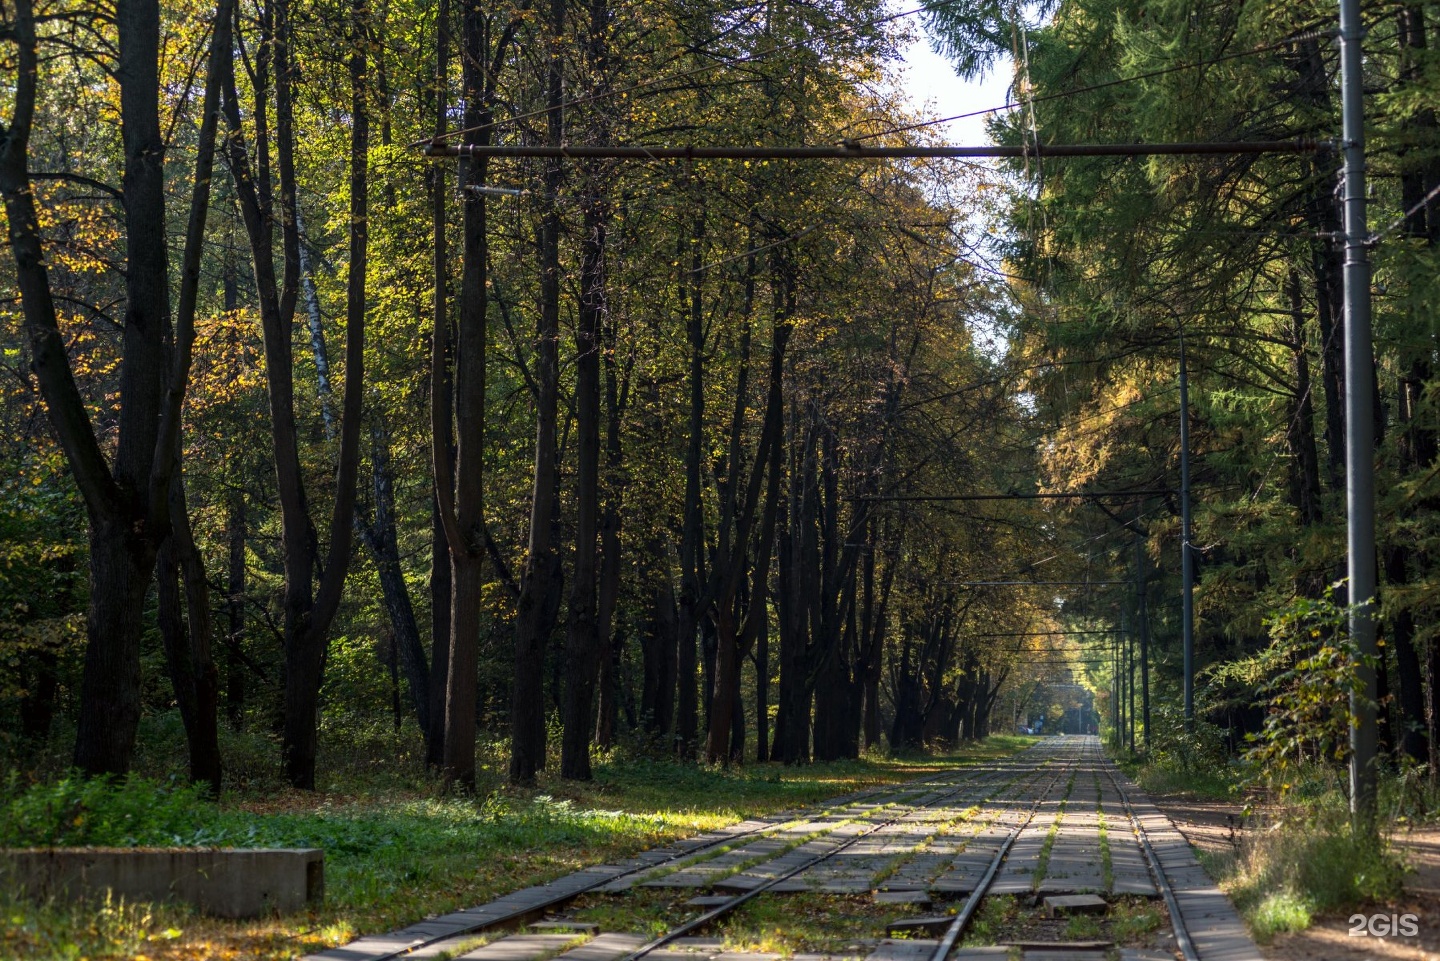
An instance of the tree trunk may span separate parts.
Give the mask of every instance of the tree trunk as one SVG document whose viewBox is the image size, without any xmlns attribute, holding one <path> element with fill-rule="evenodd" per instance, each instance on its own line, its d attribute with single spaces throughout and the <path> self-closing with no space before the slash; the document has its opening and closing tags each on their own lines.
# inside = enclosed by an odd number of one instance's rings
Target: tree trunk
<svg viewBox="0 0 1440 961">
<path fill-rule="evenodd" d="M 371 415 L 370 433 L 374 515 L 373 523 L 360 521 L 361 534 L 377 570 L 383 600 L 390 624 L 394 659 L 403 670 L 410 693 L 411 705 L 423 736 L 427 738 L 431 735 L 429 669 L 409 591 L 400 560 L 396 526 L 393 471 L 391 465 L 389 436 L 382 413 L 376 411 Z"/>
<path fill-rule="evenodd" d="M 599 663 L 601 640 L 598 606 L 597 557 L 600 487 L 599 467 L 601 404 L 601 320 L 605 312 L 604 249 L 607 218 L 603 199 L 593 199 L 585 206 L 581 271 L 581 297 L 577 335 L 577 378 L 575 398 L 577 440 L 575 561 L 569 599 L 565 698 L 562 721 L 561 777 L 582 780 L 591 779 L 589 750 L 594 721 L 594 690 Z"/>
<path fill-rule="evenodd" d="M 172 482 L 171 505 L 171 534 L 160 550 L 156 573 L 158 618 L 167 665 L 187 738 L 191 782 L 207 785 L 212 797 L 221 791 L 222 765 L 218 739 L 219 682 L 211 645 L 212 628 L 208 579 L 191 531 L 182 474 L 177 471 Z M 181 613 L 182 583 L 185 614 Z"/>
<path fill-rule="evenodd" d="M 0 126 L 0 192 L 4 197 L 15 276 L 31 348 L 31 359 L 51 423 L 86 507 L 89 524 L 91 584 L 74 765 L 87 774 L 126 774 L 140 714 L 139 661 L 143 603 L 161 541 L 168 535 L 170 487 L 193 340 L 194 299 L 208 203 L 220 67 L 229 43 L 229 6 L 221 2 L 210 49 L 205 108 L 198 144 L 182 270 L 181 304 L 172 339 L 166 222 L 165 146 L 159 123 L 160 8 L 157 0 L 135 0 L 115 8 L 123 167 L 126 301 L 119 380 L 120 405 L 112 465 L 107 463 L 75 381 L 57 323 L 28 168 L 28 152 L 40 77 L 33 9 L 29 0 L 18 0 L 8 34 L 16 46 L 9 127 Z"/>
<path fill-rule="evenodd" d="M 1318 457 L 1314 431 L 1314 409 L 1305 336 L 1304 312 L 1298 273 L 1291 269 L 1287 283 L 1291 312 L 1293 399 L 1287 424 L 1287 443 L 1290 453 L 1290 501 L 1297 511 L 1302 525 L 1309 526 L 1321 520 L 1322 512 Z"/>
<path fill-rule="evenodd" d="M 557 423 L 560 290 L 559 262 L 560 216 L 557 200 L 563 173 L 560 160 L 547 162 L 545 176 L 546 206 L 539 237 L 541 296 L 535 351 L 536 409 L 536 432 L 529 540 L 516 615 L 515 664 L 511 716 L 512 737 L 509 780 L 517 784 L 532 783 L 546 762 L 546 735 L 543 680 L 545 653 L 557 608 L 555 595 L 561 588 L 560 566 L 554 543 L 554 522 L 558 477 Z M 547 138 L 552 147 L 563 142 L 563 68 L 559 40 L 565 31 L 565 0 L 551 0 L 549 26 L 552 43 L 547 72 Z"/>
<path fill-rule="evenodd" d="M 363 6 L 352 10 L 351 53 L 350 245 L 347 275 L 346 364 L 335 497 L 329 523 L 329 547 L 318 586 L 312 591 L 311 578 L 320 558 L 316 534 L 309 512 L 299 455 L 294 386 L 291 320 L 295 309 L 299 241 L 291 208 L 282 219 L 283 282 L 276 282 L 272 248 L 274 216 L 270 204 L 263 103 L 255 110 L 260 179 L 252 171 L 233 74 L 233 61 L 222 57 L 230 167 L 250 245 L 261 314 L 277 493 L 281 511 L 281 539 L 286 583 L 282 603 L 285 656 L 282 753 L 287 780 L 296 788 L 314 790 L 319 696 L 328 632 L 340 602 L 350 560 L 360 441 L 360 412 L 363 399 L 366 253 L 368 242 L 368 115 L 364 87 L 366 67 Z M 273 6 L 273 46 L 276 69 L 277 153 L 282 201 L 293 205 L 295 191 L 292 71 L 288 3 L 282 0 Z"/>
<path fill-rule="evenodd" d="M 226 689 L 225 702 L 227 719 L 233 731 L 243 730 L 246 691 L 246 672 L 243 658 L 244 630 L 244 608 L 246 584 L 246 555 L 247 515 L 244 488 L 237 484 L 229 492 L 227 518 L 228 561 L 226 586 L 227 592 Z"/>
<path fill-rule="evenodd" d="M 446 164 L 432 164 L 430 171 L 432 266 L 432 317 L 430 375 L 432 496 L 430 600 L 431 648 L 429 686 L 429 729 L 426 736 L 426 762 L 428 767 L 443 770 L 446 758 L 444 751 L 452 629 L 452 553 L 445 527 L 454 514 L 455 466 L 452 362 L 455 338 L 448 312 L 449 278 Z M 432 94 L 434 136 L 439 137 L 446 133 L 449 83 L 451 14 L 448 0 L 439 0 L 436 19 L 435 65 Z M 477 99 L 471 85 L 467 85 L 466 102 L 473 105 Z M 472 226 L 467 203 L 467 251 Z M 483 207 L 481 239 L 483 244 Z M 458 530 L 458 521 L 450 525 Z"/>
</svg>

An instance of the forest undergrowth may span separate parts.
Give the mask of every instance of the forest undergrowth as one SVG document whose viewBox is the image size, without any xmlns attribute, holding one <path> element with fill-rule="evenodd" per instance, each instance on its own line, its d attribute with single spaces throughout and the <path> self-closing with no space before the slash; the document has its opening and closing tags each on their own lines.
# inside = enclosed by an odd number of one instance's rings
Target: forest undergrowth
<svg viewBox="0 0 1440 961">
<path fill-rule="evenodd" d="M 246 783 L 228 788 L 216 803 L 182 782 L 138 775 L 121 784 L 59 775 L 26 783 L 14 774 L 0 787 L 0 847 L 48 845 L 321 846 L 326 855 L 326 902 L 317 910 L 253 921 L 207 919 L 179 906 L 107 902 L 98 905 L 30 904 L 0 887 L 0 957 L 39 959 L 284 959 L 348 941 L 361 934 L 393 929 L 431 915 L 478 904 L 511 890 L 546 881 L 579 868 L 742 819 L 815 802 L 867 786 L 908 780 L 946 767 L 1012 753 L 1035 739 L 999 735 L 949 754 L 884 757 L 796 766 L 765 764 L 723 769 L 653 757 L 636 744 L 596 760 L 594 782 L 581 784 L 543 773 L 533 789 L 504 786 L 503 743 L 480 755 L 483 788 L 474 798 L 445 797 L 415 760 L 404 759 L 400 745 L 410 742 L 378 728 L 348 740 L 345 779 L 312 793 L 276 788 L 279 774 L 257 766 Z"/>
<path fill-rule="evenodd" d="M 1283 781 L 1266 778 L 1256 767 L 1243 761 L 1214 760 L 1187 764 L 1162 747 L 1147 758 L 1125 753 L 1119 759 L 1129 775 L 1165 809 L 1169 802 L 1224 802 L 1234 806 L 1224 845 L 1194 846 L 1205 870 L 1232 899 L 1256 939 L 1264 945 L 1280 933 L 1305 930 L 1321 919 L 1346 915 L 1355 910 L 1382 910 L 1400 899 L 1407 871 L 1406 860 L 1390 839 L 1414 823 L 1440 823 L 1440 794 L 1408 772 L 1388 771 L 1382 774 L 1377 839 L 1352 828 L 1344 769 L 1328 763 L 1312 762 L 1288 768 Z"/>
</svg>

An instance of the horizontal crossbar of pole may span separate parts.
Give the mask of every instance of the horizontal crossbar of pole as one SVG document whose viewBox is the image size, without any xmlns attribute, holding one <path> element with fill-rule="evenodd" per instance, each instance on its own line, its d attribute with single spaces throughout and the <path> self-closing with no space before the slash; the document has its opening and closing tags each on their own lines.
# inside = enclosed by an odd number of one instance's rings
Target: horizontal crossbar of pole
<svg viewBox="0 0 1440 961">
<path fill-rule="evenodd" d="M 1224 155 L 1282 153 L 1311 153 L 1330 147 L 1329 142 L 1306 140 L 1276 141 L 1185 142 L 1150 144 L 1102 144 L 946 146 L 867 146 L 843 144 L 832 146 L 665 146 L 484 144 L 480 145 L 429 143 L 423 149 L 428 157 L 452 157 L 665 160 L 771 160 L 958 159 L 1180 155 Z"/>
<path fill-rule="evenodd" d="M 860 495 L 852 499 L 863 501 L 976 501 L 1001 500 L 1078 499 L 1121 498 L 1141 496 L 1157 496 L 1176 493 L 1173 489 L 1161 488 L 1118 491 L 1011 493 L 930 495 Z"/>
</svg>

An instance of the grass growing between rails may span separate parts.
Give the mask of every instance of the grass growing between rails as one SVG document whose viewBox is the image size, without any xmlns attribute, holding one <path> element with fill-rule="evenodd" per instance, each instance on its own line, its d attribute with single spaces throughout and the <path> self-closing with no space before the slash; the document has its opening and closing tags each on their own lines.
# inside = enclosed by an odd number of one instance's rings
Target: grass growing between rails
<svg viewBox="0 0 1440 961">
<path fill-rule="evenodd" d="M 12 777 L 0 790 L 0 846 L 87 845 L 177 845 L 322 847 L 326 858 L 326 903 L 316 911 L 249 922 L 213 920 L 172 905 L 37 906 L 0 892 L 0 958 L 284 959 L 492 899 L 511 890 L 548 881 L 580 868 L 753 816 L 805 805 L 872 785 L 902 782 L 964 763 L 1012 753 L 1034 742 L 1031 738 L 995 737 L 950 755 L 877 758 L 795 767 L 757 765 L 728 771 L 666 761 L 613 759 L 597 764 L 595 782 L 583 784 L 545 777 L 534 791 L 504 788 L 497 764 L 485 772 L 490 779 L 476 799 L 444 798 L 423 778 L 377 777 L 373 788 L 352 771 L 344 775 L 343 791 L 311 793 L 272 789 L 268 778 L 257 776 L 246 789 L 229 791 L 215 804 L 187 788 L 137 777 L 119 786 L 61 778 L 27 785 Z"/>
</svg>

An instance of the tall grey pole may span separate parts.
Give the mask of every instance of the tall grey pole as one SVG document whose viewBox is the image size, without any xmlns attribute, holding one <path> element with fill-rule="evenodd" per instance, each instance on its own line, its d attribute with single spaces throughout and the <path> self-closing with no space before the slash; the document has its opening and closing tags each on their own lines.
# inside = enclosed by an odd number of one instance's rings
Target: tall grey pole
<svg viewBox="0 0 1440 961">
<path fill-rule="evenodd" d="M 1185 730 L 1192 731 L 1194 723 L 1194 609 L 1193 605 L 1194 563 L 1192 548 L 1189 421 L 1188 370 L 1183 329 L 1183 322 L 1179 322 L 1180 370 L 1180 434 L 1182 589 L 1183 706 Z"/>
<path fill-rule="evenodd" d="M 1345 337 L 1344 342 L 1347 496 L 1347 534 L 1350 613 L 1350 632 L 1359 659 L 1355 667 L 1358 682 L 1349 702 L 1352 714 L 1350 779 L 1352 816 L 1357 827 L 1372 832 L 1376 807 L 1376 678 L 1373 662 L 1377 647 L 1372 605 L 1376 590 L 1373 394 L 1374 360 L 1372 347 L 1363 118 L 1362 40 L 1364 33 L 1359 0 L 1340 0 L 1343 160 Z"/>
<path fill-rule="evenodd" d="M 1140 649 L 1141 696 L 1142 710 L 1141 716 L 1144 747 L 1147 754 L 1150 748 L 1150 721 L 1149 662 L 1148 656 L 1149 634 L 1147 599 L 1147 576 L 1142 539 L 1137 532 L 1135 539 L 1136 583 L 1137 599 L 1137 615 Z"/>
<path fill-rule="evenodd" d="M 1112 697 L 1112 727 L 1116 742 L 1117 750 L 1122 746 L 1121 733 L 1121 695 L 1120 636 L 1118 627 L 1114 633 L 1112 666 L 1113 670 Z"/>
</svg>

